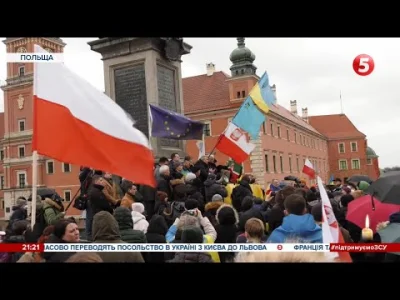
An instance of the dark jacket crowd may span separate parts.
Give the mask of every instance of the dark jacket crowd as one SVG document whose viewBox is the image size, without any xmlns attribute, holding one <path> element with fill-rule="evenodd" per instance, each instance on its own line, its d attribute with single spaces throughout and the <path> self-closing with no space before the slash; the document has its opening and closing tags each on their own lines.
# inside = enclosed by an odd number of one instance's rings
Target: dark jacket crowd
<svg viewBox="0 0 400 300">
<path fill-rule="evenodd" d="M 321 198 L 317 187 L 307 187 L 305 183 L 284 184 L 274 181 L 266 191 L 260 187 L 253 176 L 244 173 L 237 181 L 231 168 L 219 165 L 213 156 L 204 156 L 193 164 L 191 157 L 184 157 L 183 162 L 175 152 L 170 159 L 163 157 L 154 169 L 156 187 L 143 186 L 105 172 L 82 167 L 80 175 L 81 193 L 77 200 L 86 212 L 85 231 L 81 233 L 74 218 L 66 218 L 62 199 L 57 195 L 38 197 L 37 202 L 35 227 L 31 228 L 26 211 L 27 199 L 18 199 L 3 239 L 3 243 L 158 243 L 219 243 L 223 244 L 244 243 L 284 243 L 290 241 L 305 243 L 323 243 L 321 224 L 322 220 Z M 0 253 L 0 262 L 83 262 L 196 263 L 263 262 L 306 262 L 331 261 L 322 253 L 281 253 L 183 252 L 99 252 L 95 253 L 51 252 L 28 252 L 24 253 Z M 345 242 L 357 243 L 362 241 L 360 228 L 346 220 L 347 204 L 363 192 L 340 184 L 328 194 Z M 352 256 L 353 261 L 374 260 L 383 261 L 397 259 L 386 255 L 370 255 L 358 254 Z M 394 214 L 381 228 L 391 223 L 399 223 L 400 214 Z M 377 234 L 375 241 L 380 240 Z"/>
</svg>

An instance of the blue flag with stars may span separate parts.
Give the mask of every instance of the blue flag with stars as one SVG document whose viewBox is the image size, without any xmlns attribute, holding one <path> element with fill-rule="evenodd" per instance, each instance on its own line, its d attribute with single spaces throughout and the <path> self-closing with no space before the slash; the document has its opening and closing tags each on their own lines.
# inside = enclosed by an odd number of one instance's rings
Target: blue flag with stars
<svg viewBox="0 0 400 300">
<path fill-rule="evenodd" d="M 262 124 L 265 120 L 265 116 L 258 108 L 249 95 L 240 108 L 238 112 L 231 122 L 245 131 L 246 131 L 255 139 L 257 139 L 259 134 L 260 128 Z"/>
<path fill-rule="evenodd" d="M 166 138 L 170 139 L 181 140 L 202 140 L 203 134 L 203 130 L 204 124 L 200 122 L 191 120 L 183 115 L 149 104 L 150 108 L 152 123 L 152 137 Z"/>
</svg>

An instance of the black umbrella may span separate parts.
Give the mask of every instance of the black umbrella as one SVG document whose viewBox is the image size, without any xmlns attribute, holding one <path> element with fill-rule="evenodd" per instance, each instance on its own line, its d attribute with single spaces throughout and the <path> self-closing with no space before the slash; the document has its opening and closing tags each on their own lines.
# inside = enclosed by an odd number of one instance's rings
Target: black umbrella
<svg viewBox="0 0 400 300">
<path fill-rule="evenodd" d="M 354 175 L 347 179 L 349 180 L 346 180 L 350 182 L 359 183 L 360 181 L 364 181 L 370 184 L 374 181 L 371 179 L 366 175 Z"/>
<path fill-rule="evenodd" d="M 392 172 L 383 176 L 382 176 L 372 183 L 369 187 L 366 192 L 382 202 L 396 204 L 400 204 L 400 172 Z"/>
<path fill-rule="evenodd" d="M 388 226 L 378 231 L 382 243 L 399 243 L 400 241 L 400 223 L 390 223 Z M 400 252 L 397 252 L 396 255 L 400 255 Z"/>
<path fill-rule="evenodd" d="M 42 197 L 42 199 L 46 198 L 50 198 L 56 193 L 55 189 L 47 188 L 38 188 L 37 191 L 37 195 Z M 28 201 L 32 201 L 32 195 L 30 195 L 28 199 Z"/>
</svg>

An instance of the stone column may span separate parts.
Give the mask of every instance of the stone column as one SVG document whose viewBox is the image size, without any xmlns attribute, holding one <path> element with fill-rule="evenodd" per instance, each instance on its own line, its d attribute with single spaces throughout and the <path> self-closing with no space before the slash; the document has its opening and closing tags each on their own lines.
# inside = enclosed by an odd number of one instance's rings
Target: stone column
<svg viewBox="0 0 400 300">
<path fill-rule="evenodd" d="M 176 140 L 155 138 L 150 137 L 151 127 L 148 104 L 153 104 L 179 113 L 183 113 L 183 100 L 181 70 L 181 55 L 189 54 L 192 47 L 184 42 L 182 38 L 111 38 L 105 37 L 88 43 L 92 50 L 101 54 L 104 66 L 105 93 L 130 114 L 135 121 L 135 126 L 149 138 L 156 158 L 163 156 L 169 157 L 174 151 L 183 156 L 185 149 L 185 142 Z"/>
<path fill-rule="evenodd" d="M 263 188 L 265 188 L 265 176 L 264 178 L 265 173 L 264 158 L 261 140 L 261 136 L 260 132 L 257 139 L 255 139 L 251 138 L 250 142 L 257 146 L 255 148 L 251 153 L 250 158 L 252 174 L 256 179 L 256 182 Z"/>
</svg>

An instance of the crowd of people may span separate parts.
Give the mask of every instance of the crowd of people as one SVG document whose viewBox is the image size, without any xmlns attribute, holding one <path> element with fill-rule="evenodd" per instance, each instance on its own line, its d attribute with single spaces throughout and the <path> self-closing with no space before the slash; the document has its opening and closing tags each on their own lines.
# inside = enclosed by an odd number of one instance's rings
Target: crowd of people
<svg viewBox="0 0 400 300">
<path fill-rule="evenodd" d="M 239 178 L 234 174 L 232 165 L 218 165 L 214 155 L 205 156 L 193 163 L 191 157 L 180 158 L 176 152 L 170 158 L 162 157 L 154 169 L 156 187 L 139 185 L 109 173 L 82 167 L 79 177 L 81 184 L 81 193 L 74 206 L 86 210 L 85 233 L 80 233 L 76 220 L 66 217 L 62 199 L 59 195 L 38 196 L 35 227 L 31 228 L 26 209 L 27 201 L 23 198 L 18 198 L 7 228 L 3 243 L 219 243 L 225 244 L 242 243 L 284 243 L 290 240 L 302 243 L 323 243 L 322 228 L 322 208 L 320 192 L 316 186 L 308 186 L 304 180 L 275 180 L 264 190 L 251 174 L 240 174 Z M 226 252 L 108 252 L 86 253 L 60 252 L 0 253 L 0 262 L 105 262 L 172 263 L 176 262 L 205 263 L 264 262 L 325 262 L 333 260 L 322 253 L 309 253 L 295 252 L 291 253 L 253 252 L 240 253 Z M 338 178 L 334 184 L 326 186 L 335 216 L 346 243 L 362 243 L 361 229 L 346 219 L 347 207 L 350 202 L 363 195 L 369 183 L 344 183 Z M 382 261 L 394 259 L 388 255 L 355 253 L 352 257 L 353 261 L 375 260 Z M 382 226 L 400 220 L 400 213 L 396 213 Z M 379 234 L 375 234 L 375 241 L 379 241 Z"/>
</svg>

